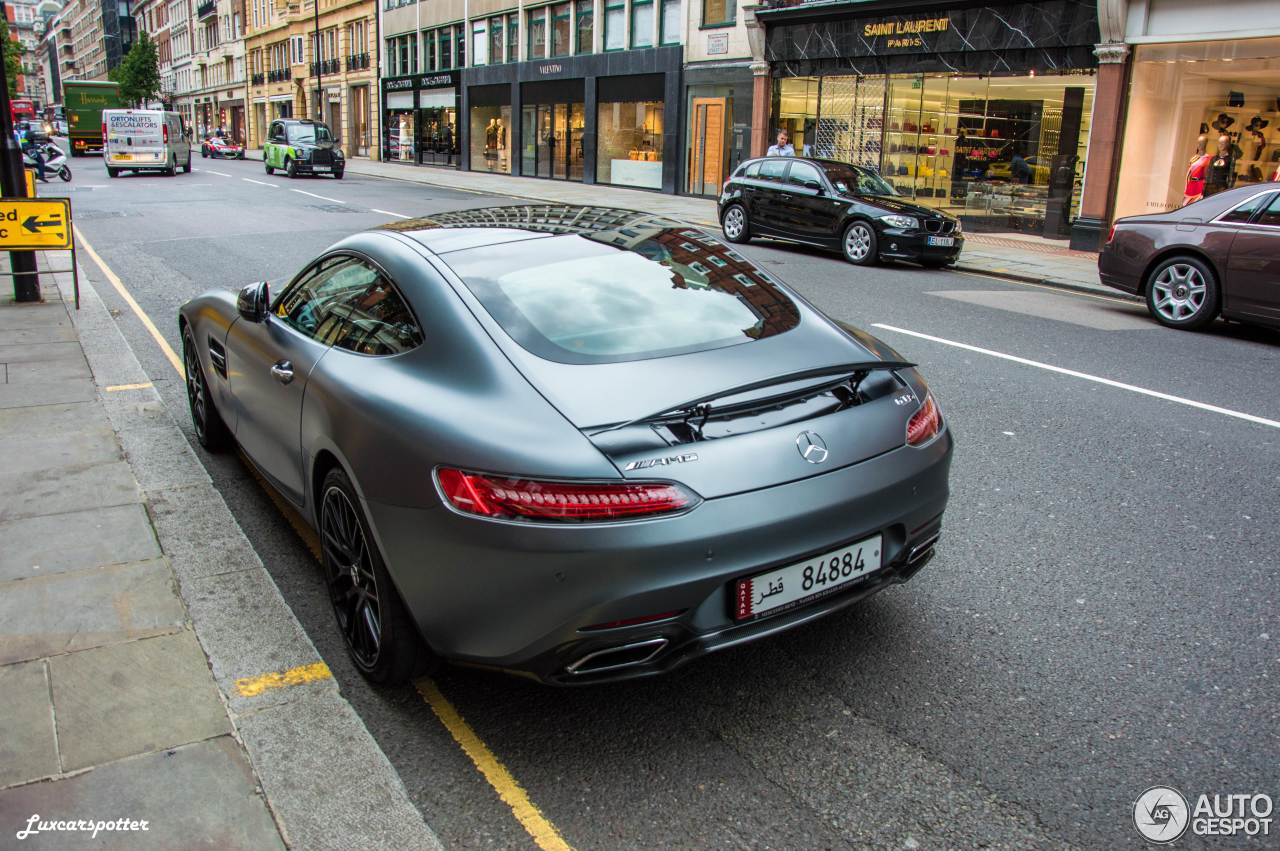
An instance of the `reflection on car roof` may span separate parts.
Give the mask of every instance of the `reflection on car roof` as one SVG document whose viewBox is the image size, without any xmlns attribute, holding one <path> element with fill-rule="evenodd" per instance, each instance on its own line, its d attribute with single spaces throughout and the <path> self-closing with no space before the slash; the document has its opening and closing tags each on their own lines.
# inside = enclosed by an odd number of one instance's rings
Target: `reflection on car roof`
<svg viewBox="0 0 1280 851">
<path fill-rule="evenodd" d="M 565 234 L 581 235 L 593 240 L 626 248 L 655 231 L 684 227 L 673 220 L 643 212 L 615 208 L 577 205 L 531 204 L 503 206 L 445 212 L 383 225 L 379 229 L 403 233 L 438 254 L 478 247 Z"/>
</svg>

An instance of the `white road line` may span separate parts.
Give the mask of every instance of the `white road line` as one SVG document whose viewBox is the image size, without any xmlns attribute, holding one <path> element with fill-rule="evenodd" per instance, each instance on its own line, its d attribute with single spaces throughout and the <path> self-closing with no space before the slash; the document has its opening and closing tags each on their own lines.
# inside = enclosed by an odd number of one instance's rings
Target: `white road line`
<svg viewBox="0 0 1280 851">
<path fill-rule="evenodd" d="M 1280 429 L 1280 421 L 1273 420 L 1156 391 L 1073 370 L 946 339 L 885 324 L 876 323 L 872 327 L 890 331 L 973 352 L 1116 388 L 1261 425 Z"/>
<path fill-rule="evenodd" d="M 232 177 L 232 175 L 224 173 L 210 169 L 204 168 L 206 169 L 197 169 L 195 170 L 226 177 Z"/>
<path fill-rule="evenodd" d="M 348 203 L 342 200 L 320 195 L 297 189 L 292 189 L 291 191 L 319 199 L 341 204 L 345 204 Z"/>
<path fill-rule="evenodd" d="M 277 184 L 268 183 L 248 178 L 240 178 L 243 180 L 254 184 L 266 186 L 274 188 L 278 188 Z"/>
<path fill-rule="evenodd" d="M 412 218 L 411 216 L 374 208 L 371 208 L 371 212 L 387 215 L 404 219 Z"/>
</svg>

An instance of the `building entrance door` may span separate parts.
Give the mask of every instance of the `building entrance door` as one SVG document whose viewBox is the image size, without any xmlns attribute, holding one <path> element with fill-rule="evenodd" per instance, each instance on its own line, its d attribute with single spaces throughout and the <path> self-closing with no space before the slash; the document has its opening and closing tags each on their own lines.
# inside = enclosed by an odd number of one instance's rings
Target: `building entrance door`
<svg viewBox="0 0 1280 851">
<path fill-rule="evenodd" d="M 523 175 L 565 180 L 581 180 L 583 172 L 583 155 L 584 107 L 582 103 L 527 104 L 523 109 Z"/>
<path fill-rule="evenodd" d="M 691 159 L 689 171 L 689 193 L 699 195 L 714 195 L 719 193 L 724 179 L 725 118 L 728 111 L 727 98 L 693 98 L 693 129 Z"/>
</svg>

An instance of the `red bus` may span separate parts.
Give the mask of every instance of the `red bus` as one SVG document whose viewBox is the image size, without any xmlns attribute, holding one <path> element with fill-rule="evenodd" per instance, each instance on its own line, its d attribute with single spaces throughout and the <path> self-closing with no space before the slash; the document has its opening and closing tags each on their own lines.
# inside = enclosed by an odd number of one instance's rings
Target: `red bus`
<svg viewBox="0 0 1280 851">
<path fill-rule="evenodd" d="M 21 121 L 35 122 L 36 116 L 34 105 L 31 100 L 19 99 L 13 99 L 10 101 L 11 107 L 11 120 L 14 126 Z"/>
</svg>

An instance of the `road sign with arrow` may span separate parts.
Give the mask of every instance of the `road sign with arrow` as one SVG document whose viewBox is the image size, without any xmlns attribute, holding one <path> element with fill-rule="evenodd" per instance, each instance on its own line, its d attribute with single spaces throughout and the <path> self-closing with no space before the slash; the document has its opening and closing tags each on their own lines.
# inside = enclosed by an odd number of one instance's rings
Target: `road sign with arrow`
<svg viewBox="0 0 1280 851">
<path fill-rule="evenodd" d="M 53 250 L 68 249 L 72 247 L 71 209 L 69 199 L 36 199 L 0 198 L 0 250 Z"/>
</svg>

